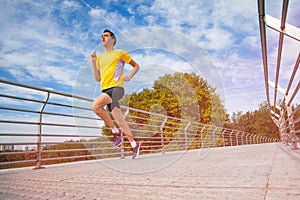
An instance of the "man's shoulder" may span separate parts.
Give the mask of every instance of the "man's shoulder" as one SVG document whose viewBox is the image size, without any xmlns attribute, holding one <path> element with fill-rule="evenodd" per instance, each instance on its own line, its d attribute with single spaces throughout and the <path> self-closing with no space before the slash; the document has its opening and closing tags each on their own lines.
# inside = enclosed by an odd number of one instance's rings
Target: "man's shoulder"
<svg viewBox="0 0 300 200">
<path fill-rule="evenodd" d="M 120 49 L 116 49 L 112 52 L 111 52 L 108 54 L 105 52 L 97 56 L 100 57 L 105 57 L 105 56 L 110 54 L 111 55 L 112 54 L 121 55 L 128 52 L 124 51 L 126 50 Z"/>
<path fill-rule="evenodd" d="M 121 49 L 116 49 L 115 52 L 120 54 L 127 53 L 125 50 Z"/>
</svg>

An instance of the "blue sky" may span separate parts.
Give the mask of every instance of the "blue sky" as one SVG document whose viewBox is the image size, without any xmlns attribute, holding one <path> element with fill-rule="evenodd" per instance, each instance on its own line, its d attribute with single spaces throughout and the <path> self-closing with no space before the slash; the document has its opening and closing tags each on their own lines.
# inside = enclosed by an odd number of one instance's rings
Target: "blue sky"
<svg viewBox="0 0 300 200">
<path fill-rule="evenodd" d="M 0 78 L 40 87 L 52 89 L 69 93 L 76 93 L 90 97 L 95 97 L 98 85 L 93 81 L 89 56 L 92 51 L 96 49 L 98 53 L 102 52 L 100 37 L 105 28 L 111 29 L 117 36 L 117 43 L 116 48 L 121 48 L 129 52 L 132 56 L 141 66 L 140 72 L 126 87 L 128 92 L 136 91 L 142 87 L 147 87 L 162 74 L 178 71 L 187 72 L 197 72 L 207 78 L 212 85 L 216 86 L 222 97 L 226 109 L 229 114 L 235 111 L 249 111 L 258 109 L 259 104 L 266 99 L 265 94 L 259 30 L 258 21 L 257 0 L 229 0 L 225 1 L 217 0 L 208 1 L 182 0 L 155 0 L 147 1 L 143 0 L 129 1 L 107 0 L 101 1 L 83 0 L 41 0 L 37 1 L 23 0 L 2 0 L 0 10 Z M 300 48 L 300 44 L 286 38 L 284 43 L 282 66 L 282 83 L 284 88 L 285 81 L 290 75 Z M 274 77 L 277 51 L 278 33 L 268 29 L 269 61 L 271 67 L 270 74 L 271 79 Z M 287 22 L 292 25 L 300 28 L 300 13 L 299 0 L 291 0 L 289 6 Z M 281 12 L 281 1 L 267 0 L 266 13 L 274 17 L 280 18 Z M 300 79 L 299 72 L 295 77 Z"/>
</svg>

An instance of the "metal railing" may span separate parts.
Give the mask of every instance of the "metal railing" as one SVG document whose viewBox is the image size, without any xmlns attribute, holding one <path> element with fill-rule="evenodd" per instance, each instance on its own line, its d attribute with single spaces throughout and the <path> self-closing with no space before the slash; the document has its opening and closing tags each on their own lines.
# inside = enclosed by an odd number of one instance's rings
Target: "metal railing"
<svg viewBox="0 0 300 200">
<path fill-rule="evenodd" d="M 281 16 L 281 19 L 275 18 L 265 13 L 265 4 L 264 0 L 258 0 L 258 7 L 260 31 L 264 72 L 265 86 L 267 101 L 270 107 L 271 116 L 276 125 L 278 126 L 281 138 L 281 141 L 287 145 L 291 144 L 293 149 L 297 149 L 297 143 L 300 142 L 299 136 L 300 134 L 300 105 L 299 98 L 300 100 L 299 91 L 300 86 L 299 73 L 297 80 L 297 76 L 300 60 L 300 49 L 296 52 L 289 52 L 289 54 L 295 53 L 295 63 L 289 75 L 288 81 L 287 79 L 286 81 L 280 72 L 282 65 L 282 53 L 284 45 L 284 38 L 288 37 L 292 39 L 293 42 L 300 42 L 300 29 L 287 23 L 286 24 L 288 10 L 289 0 L 283 0 Z M 268 52 L 267 43 L 266 26 L 279 33 L 278 48 L 275 71 L 275 76 L 272 81 L 269 75 Z M 286 88 L 280 87 L 286 83 Z M 282 95 L 281 99 L 277 98 Z M 273 99 L 272 97 L 273 92 Z"/>
<path fill-rule="evenodd" d="M 131 148 L 128 140 L 123 138 L 121 148 L 113 148 L 111 143 L 112 135 L 101 119 L 96 116 L 91 110 L 91 106 L 92 100 L 90 99 L 61 92 L 29 86 L 0 79 L 0 85 L 1 91 L 0 98 L 1 104 L 0 108 L 1 112 L 0 147 L 0 167 L 4 168 L 8 166 L 14 167 L 28 165 L 40 168 L 44 165 L 60 162 L 66 162 L 93 159 L 100 159 L 110 157 L 123 157 L 131 155 Z M 185 151 L 193 149 L 232 146 L 273 142 L 277 142 L 277 139 L 243 132 L 236 130 L 200 123 L 155 113 L 122 106 L 122 111 L 125 113 L 126 119 L 136 139 L 142 142 L 141 154 L 152 154 L 157 153 L 164 154 L 173 151 Z"/>
</svg>

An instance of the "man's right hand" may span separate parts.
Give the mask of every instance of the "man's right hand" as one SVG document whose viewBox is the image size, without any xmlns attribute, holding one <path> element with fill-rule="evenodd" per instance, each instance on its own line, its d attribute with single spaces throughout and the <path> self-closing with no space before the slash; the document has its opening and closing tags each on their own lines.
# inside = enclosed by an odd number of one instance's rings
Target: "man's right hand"
<svg viewBox="0 0 300 200">
<path fill-rule="evenodd" d="M 92 61 L 96 61 L 97 55 L 96 56 L 96 51 L 93 51 L 92 55 L 91 53 L 91 57 Z"/>
</svg>

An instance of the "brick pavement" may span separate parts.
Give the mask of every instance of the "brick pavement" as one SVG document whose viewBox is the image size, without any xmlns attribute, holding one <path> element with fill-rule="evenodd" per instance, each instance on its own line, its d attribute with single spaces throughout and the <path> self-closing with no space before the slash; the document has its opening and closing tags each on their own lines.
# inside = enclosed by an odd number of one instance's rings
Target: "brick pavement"
<svg viewBox="0 0 300 200">
<path fill-rule="evenodd" d="M 0 170 L 0 200 L 51 199 L 67 199 L 129 199 L 215 199 L 256 199 L 300 199 L 300 150 L 295 151 L 281 144 L 260 144 L 242 146 L 190 151 L 185 153 L 170 153 L 147 156 L 142 155 L 136 160 L 126 159 L 108 159 L 100 161 L 89 161 L 48 166 L 44 169 L 34 170 L 30 168 L 7 170 Z"/>
</svg>

